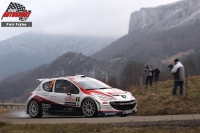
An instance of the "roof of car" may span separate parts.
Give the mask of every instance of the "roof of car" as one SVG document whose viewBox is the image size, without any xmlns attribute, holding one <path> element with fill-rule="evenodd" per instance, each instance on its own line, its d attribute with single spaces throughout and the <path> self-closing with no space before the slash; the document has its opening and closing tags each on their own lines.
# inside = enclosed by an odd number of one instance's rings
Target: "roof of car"
<svg viewBox="0 0 200 133">
<path fill-rule="evenodd" d="M 37 79 L 37 81 L 41 82 L 46 81 L 44 82 L 52 80 L 65 79 L 70 79 L 68 80 L 73 79 L 78 79 L 82 78 L 80 79 L 88 78 L 90 78 L 85 76 L 85 75 L 77 75 L 73 76 L 67 76 L 63 77 L 51 78 L 47 78 Z"/>
</svg>

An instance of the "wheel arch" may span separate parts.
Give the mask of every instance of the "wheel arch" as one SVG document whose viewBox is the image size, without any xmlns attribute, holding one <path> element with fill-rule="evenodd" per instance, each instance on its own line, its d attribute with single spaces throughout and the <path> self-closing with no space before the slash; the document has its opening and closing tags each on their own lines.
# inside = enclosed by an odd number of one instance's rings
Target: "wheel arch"
<svg viewBox="0 0 200 133">
<path fill-rule="evenodd" d="M 100 104 L 95 98 L 91 97 L 84 97 L 82 101 L 81 102 L 81 108 L 83 103 L 86 99 L 92 99 L 95 103 L 97 108 L 97 112 L 101 111 L 100 110 Z M 83 112 L 82 113 L 83 115 Z"/>
<path fill-rule="evenodd" d="M 41 110 L 41 113 L 43 113 L 43 110 L 41 102 L 38 102 L 38 101 L 34 99 L 30 99 L 27 105 L 26 111 L 27 109 L 27 114 L 29 114 L 29 105 L 31 101 L 36 101 L 38 104 Z"/>
</svg>

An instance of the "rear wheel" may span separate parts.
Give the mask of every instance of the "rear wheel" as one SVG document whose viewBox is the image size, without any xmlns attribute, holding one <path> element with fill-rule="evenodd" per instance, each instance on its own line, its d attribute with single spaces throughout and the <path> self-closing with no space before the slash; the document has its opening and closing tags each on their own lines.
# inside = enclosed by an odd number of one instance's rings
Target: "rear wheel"
<svg viewBox="0 0 200 133">
<path fill-rule="evenodd" d="M 85 117 L 96 117 L 97 115 L 97 107 L 95 103 L 92 99 L 88 98 L 84 100 L 82 104 L 82 108 L 81 106 L 82 110 L 82 111 Z"/>
<path fill-rule="evenodd" d="M 32 118 L 41 118 L 42 116 L 42 108 L 40 104 L 39 104 L 34 100 L 32 100 L 29 104 L 28 108 L 29 114 Z"/>
</svg>

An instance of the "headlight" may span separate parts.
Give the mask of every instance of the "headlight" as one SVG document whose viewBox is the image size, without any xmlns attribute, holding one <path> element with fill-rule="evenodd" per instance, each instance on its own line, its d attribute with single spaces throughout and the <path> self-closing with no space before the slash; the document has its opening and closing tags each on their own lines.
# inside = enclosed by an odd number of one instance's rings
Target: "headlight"
<svg viewBox="0 0 200 133">
<path fill-rule="evenodd" d="M 101 94 L 95 93 L 90 93 L 96 98 L 97 98 L 105 100 L 117 100 L 115 98 Z"/>
</svg>

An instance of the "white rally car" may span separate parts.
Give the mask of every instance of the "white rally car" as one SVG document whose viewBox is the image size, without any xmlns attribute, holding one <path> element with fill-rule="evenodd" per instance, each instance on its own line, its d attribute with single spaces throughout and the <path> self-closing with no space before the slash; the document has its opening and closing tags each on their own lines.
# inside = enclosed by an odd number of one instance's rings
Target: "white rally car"
<svg viewBox="0 0 200 133">
<path fill-rule="evenodd" d="M 86 77 L 83 75 L 75 75 L 77 76 L 62 77 L 58 78 L 42 79 L 38 79 L 41 83 L 30 95 L 26 103 L 26 111 L 30 116 L 34 118 L 38 118 L 42 117 L 44 112 L 50 114 L 78 115 L 82 116 L 83 114 L 85 117 L 108 116 L 117 115 L 122 116 L 126 116 L 137 112 L 137 107 L 136 109 L 137 104 L 135 99 L 130 92 L 124 91 L 119 89 L 113 88 L 102 82 L 93 78 Z"/>
</svg>

